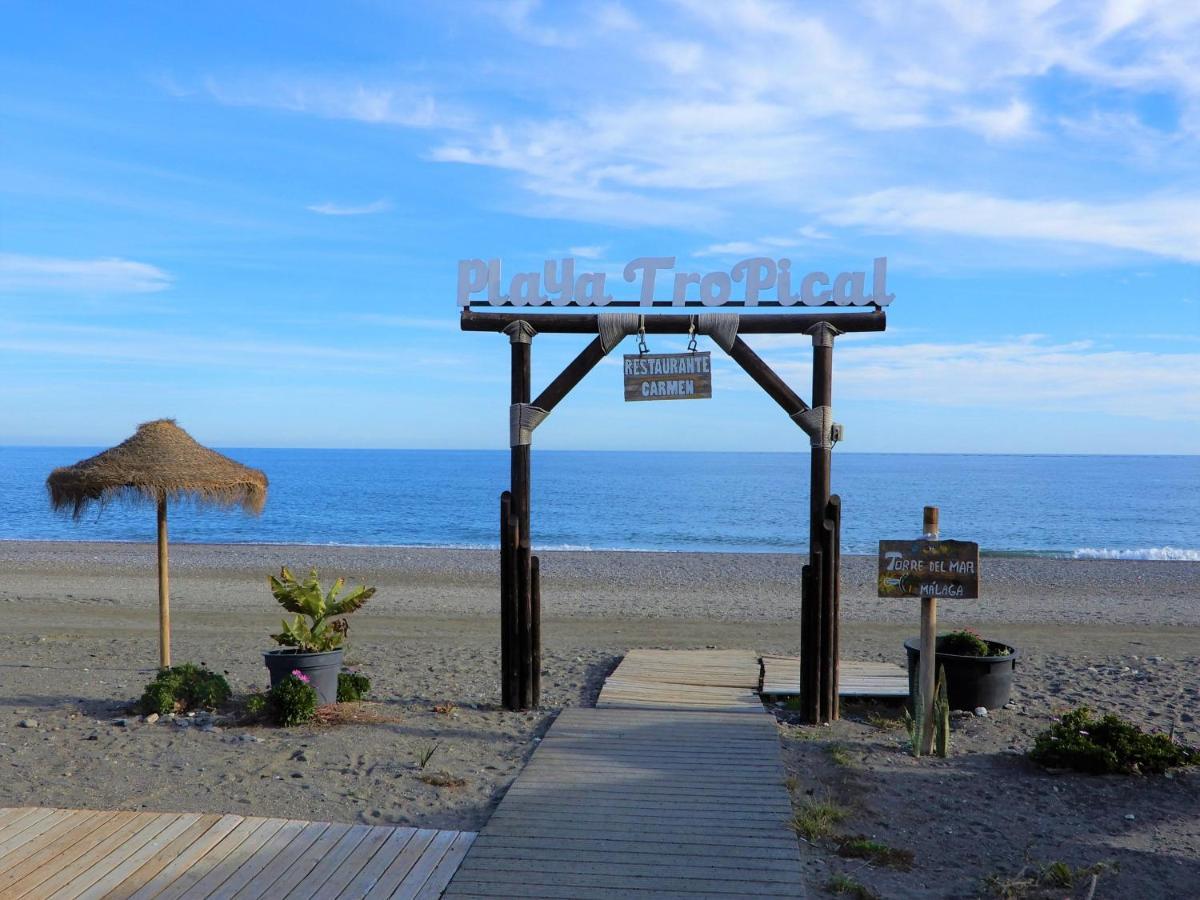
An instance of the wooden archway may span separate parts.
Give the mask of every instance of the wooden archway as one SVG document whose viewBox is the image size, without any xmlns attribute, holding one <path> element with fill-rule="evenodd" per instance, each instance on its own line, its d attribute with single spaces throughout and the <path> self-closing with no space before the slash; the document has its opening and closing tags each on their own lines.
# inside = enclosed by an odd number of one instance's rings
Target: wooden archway
<svg viewBox="0 0 1200 900">
<path fill-rule="evenodd" d="M 810 437 L 809 564 L 802 569 L 800 713 L 810 724 L 838 719 L 838 637 L 840 549 L 840 499 L 830 494 L 830 476 L 835 427 L 832 417 L 833 346 L 836 335 L 853 332 L 880 332 L 886 329 L 886 314 L 878 306 L 869 312 L 814 314 L 768 313 L 749 315 L 704 312 L 698 315 L 611 313 L 588 314 L 499 311 L 480 313 L 464 307 L 461 319 L 462 331 L 507 333 L 511 346 L 511 395 L 510 416 L 511 488 L 501 495 L 501 631 L 502 703 L 506 709 L 517 710 L 539 706 L 541 655 L 539 562 L 531 552 L 530 519 L 530 455 L 533 431 L 567 395 L 625 336 L 637 333 L 683 335 L 695 331 L 709 335 Z M 742 334 L 808 334 L 813 344 L 812 403 L 807 403 L 742 340 Z M 540 333 L 596 335 L 590 343 L 535 399 L 531 395 L 531 353 L 533 337 Z"/>
</svg>

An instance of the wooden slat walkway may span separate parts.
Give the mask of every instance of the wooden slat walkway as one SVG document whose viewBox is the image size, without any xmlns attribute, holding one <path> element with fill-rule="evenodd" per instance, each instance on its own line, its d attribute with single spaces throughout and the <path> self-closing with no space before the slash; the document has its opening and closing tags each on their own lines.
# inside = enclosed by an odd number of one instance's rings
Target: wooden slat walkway
<svg viewBox="0 0 1200 900">
<path fill-rule="evenodd" d="M 634 677 L 606 684 L 601 696 L 613 704 L 604 708 L 563 710 L 475 842 L 447 890 L 445 897 L 540 897 L 578 900 L 674 898 L 803 897 L 798 842 L 788 826 L 792 814 L 775 721 L 754 696 L 754 708 L 697 709 L 685 687 L 753 693 L 758 681 L 758 656 L 741 651 L 632 651 L 613 676 L 629 671 Z M 639 684 L 647 696 L 630 698 L 628 683 Z M 703 652 L 713 664 L 712 675 L 705 675 Z"/>
<path fill-rule="evenodd" d="M 750 650 L 730 650 L 672 651 L 632 649 L 606 680 L 596 704 L 596 708 L 626 708 L 655 707 L 737 712 L 762 713 L 762 704 L 756 692 L 759 684 L 760 667 L 758 655 Z"/>
<path fill-rule="evenodd" d="M 839 662 L 839 694 L 843 697 L 875 697 L 894 698 L 907 697 L 909 692 L 907 671 L 901 666 L 889 663 L 844 661 Z M 761 694 L 775 696 L 790 696 L 799 694 L 800 673 L 800 661 L 798 657 L 763 656 L 762 661 L 763 671 Z"/>
<path fill-rule="evenodd" d="M 101 900 L 173 900 L 251 900 L 383 898 L 438 898 L 477 835 L 467 832 L 320 823 L 273 818 L 191 814 L 25 808 L 0 808 L 0 899 L 5 900 Z"/>
</svg>

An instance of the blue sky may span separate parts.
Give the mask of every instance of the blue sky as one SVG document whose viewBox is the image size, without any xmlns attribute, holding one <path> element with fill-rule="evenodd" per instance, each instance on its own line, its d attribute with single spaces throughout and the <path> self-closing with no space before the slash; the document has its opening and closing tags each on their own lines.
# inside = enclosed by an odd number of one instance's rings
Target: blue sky
<svg viewBox="0 0 1200 900">
<path fill-rule="evenodd" d="M 792 258 L 794 270 L 862 268 L 887 255 L 893 302 L 887 334 L 841 338 L 835 354 L 834 416 L 846 426 L 845 451 L 1198 453 L 1200 442 L 1200 5 L 1175 2 L 1002 3 L 538 2 L 208 4 L 4 2 L 0 46 L 0 444 L 109 444 L 144 420 L 169 415 L 212 446 L 506 447 L 508 346 L 502 337 L 458 332 L 454 282 L 459 258 L 500 256 L 511 269 L 570 254 L 605 272 L 641 255 L 671 255 L 701 271 L 757 254 Z M 711 402 L 624 404 L 615 352 L 537 431 L 540 448 L 806 449 L 804 435 L 718 349 Z M 808 339 L 748 339 L 807 397 Z M 583 345 L 580 337 L 539 336 L 534 345 L 535 393 Z M 683 340 L 651 339 L 652 351 L 682 350 Z"/>
</svg>

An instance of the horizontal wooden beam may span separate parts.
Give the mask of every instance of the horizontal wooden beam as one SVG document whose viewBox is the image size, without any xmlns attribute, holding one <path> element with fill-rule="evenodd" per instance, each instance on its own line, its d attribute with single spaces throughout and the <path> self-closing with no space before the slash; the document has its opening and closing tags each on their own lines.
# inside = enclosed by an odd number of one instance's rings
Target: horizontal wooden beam
<svg viewBox="0 0 1200 900">
<path fill-rule="evenodd" d="M 742 314 L 738 324 L 738 334 L 761 334 L 806 333 L 818 322 L 827 322 L 841 332 L 877 332 L 886 330 L 886 315 L 882 308 L 869 312 L 814 314 L 778 313 Z M 527 321 L 540 333 L 598 334 L 598 314 L 546 313 L 532 310 L 522 312 L 504 311 L 481 313 L 463 308 L 460 325 L 463 331 L 486 332 L 500 332 L 513 321 Z M 645 332 L 649 334 L 687 334 L 696 321 L 697 315 L 647 313 L 644 317 Z M 709 312 L 720 312 L 716 307 Z"/>
</svg>

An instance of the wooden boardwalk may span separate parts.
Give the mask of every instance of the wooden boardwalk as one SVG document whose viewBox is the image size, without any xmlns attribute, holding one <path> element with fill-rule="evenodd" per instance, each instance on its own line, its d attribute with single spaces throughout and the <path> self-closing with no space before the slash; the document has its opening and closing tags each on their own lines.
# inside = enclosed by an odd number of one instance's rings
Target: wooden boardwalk
<svg viewBox="0 0 1200 900">
<path fill-rule="evenodd" d="M 889 663 L 841 661 L 839 665 L 839 696 L 844 697 L 865 697 L 906 698 L 910 692 L 907 671 L 901 666 Z M 800 672 L 800 661 L 798 657 L 763 656 L 762 661 L 763 670 L 761 693 L 768 696 L 785 697 L 799 694 Z"/>
<path fill-rule="evenodd" d="M 752 693 L 758 682 L 758 656 L 744 651 L 632 651 L 601 692 L 602 708 L 563 710 L 473 845 L 446 892 L 445 897 L 541 897 L 577 900 L 674 898 L 803 897 L 798 843 L 788 824 L 792 814 L 775 721 Z M 728 695 L 698 695 L 689 688 L 731 691 Z"/>
<path fill-rule="evenodd" d="M 477 835 L 466 832 L 320 823 L 274 818 L 216 815 L 66 810 L 42 808 L 0 808 L 0 899 L 9 900 L 100 898 L 211 900 L 374 898 L 438 898 Z"/>
</svg>

